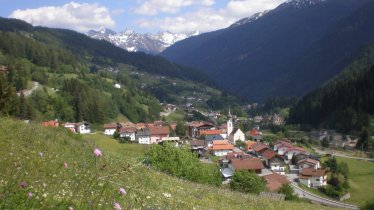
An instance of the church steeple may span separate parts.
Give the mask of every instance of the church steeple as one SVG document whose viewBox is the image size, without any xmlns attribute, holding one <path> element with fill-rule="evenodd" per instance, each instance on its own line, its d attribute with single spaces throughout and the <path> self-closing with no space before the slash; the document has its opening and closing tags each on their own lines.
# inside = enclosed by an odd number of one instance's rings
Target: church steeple
<svg viewBox="0 0 374 210">
<path fill-rule="evenodd" d="M 229 135 L 230 135 L 234 128 L 232 120 L 231 111 L 230 106 L 229 109 L 228 115 L 227 128 L 227 139 Z"/>
</svg>

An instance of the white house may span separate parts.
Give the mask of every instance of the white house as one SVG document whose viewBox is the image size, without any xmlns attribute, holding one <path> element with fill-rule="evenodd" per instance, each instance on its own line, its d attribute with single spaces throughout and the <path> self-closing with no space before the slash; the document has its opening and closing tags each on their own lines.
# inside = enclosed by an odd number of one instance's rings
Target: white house
<svg viewBox="0 0 374 210">
<path fill-rule="evenodd" d="M 297 167 L 298 166 L 300 170 L 307 168 L 319 169 L 320 167 L 320 162 L 317 160 L 309 158 L 301 160 L 300 159 L 297 163 Z"/>
<path fill-rule="evenodd" d="M 304 148 L 303 150 L 303 148 L 294 146 L 295 147 L 290 148 L 289 147 L 285 153 L 286 156 L 288 160 L 291 160 L 293 156 L 293 155 L 297 155 L 301 153 L 305 153 L 306 152 Z"/>
<path fill-rule="evenodd" d="M 233 151 L 234 147 L 233 145 L 229 144 L 227 140 L 216 140 L 218 141 L 213 141 L 213 145 L 210 148 L 211 151 L 213 155 L 218 156 L 224 156 Z"/>
<path fill-rule="evenodd" d="M 76 126 L 76 132 L 77 132 L 81 134 L 86 134 L 91 133 L 90 126 L 87 122 L 79 122 L 81 123 L 77 123 Z"/>
<path fill-rule="evenodd" d="M 110 136 L 114 135 L 114 134 L 117 129 L 117 124 L 105 124 L 103 125 L 104 131 L 104 135 L 112 135 Z"/>
<path fill-rule="evenodd" d="M 149 128 L 145 128 L 141 129 L 141 130 L 137 132 L 136 136 L 138 140 L 138 143 L 141 144 L 151 144 L 151 135 L 148 129 Z"/>
<path fill-rule="evenodd" d="M 129 137 L 131 141 L 135 141 L 136 139 L 136 133 L 137 129 L 134 127 L 122 127 L 119 131 L 120 136 L 121 138 L 128 137 Z"/>
<path fill-rule="evenodd" d="M 228 137 L 228 139 L 231 143 L 235 144 L 235 142 L 239 140 L 244 141 L 245 141 L 245 135 L 239 128 L 235 128 L 230 134 Z"/>
<path fill-rule="evenodd" d="M 316 169 L 318 170 L 311 168 L 304 168 L 306 169 L 302 169 L 299 174 L 299 179 L 300 183 L 307 186 L 308 187 L 321 187 L 327 185 L 327 178 L 326 171 L 322 169 Z"/>
</svg>

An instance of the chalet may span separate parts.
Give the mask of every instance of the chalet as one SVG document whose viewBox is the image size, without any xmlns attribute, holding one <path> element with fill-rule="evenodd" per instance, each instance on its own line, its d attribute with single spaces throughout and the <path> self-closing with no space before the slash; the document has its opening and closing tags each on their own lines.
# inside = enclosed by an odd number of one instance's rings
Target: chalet
<svg viewBox="0 0 374 210">
<path fill-rule="evenodd" d="M 212 146 L 214 140 L 215 141 L 220 140 L 224 140 L 224 139 L 221 135 L 217 134 L 219 135 L 206 135 L 205 138 L 205 145 L 208 146 Z"/>
<path fill-rule="evenodd" d="M 162 144 L 166 142 L 167 142 L 177 147 L 178 147 L 180 142 L 180 138 L 178 137 L 172 137 L 168 136 L 170 137 L 163 137 L 161 138 L 161 142 L 158 142 Z"/>
<path fill-rule="evenodd" d="M 59 124 L 58 120 L 52 120 L 50 121 L 42 122 L 42 126 L 47 127 L 58 127 L 59 125 Z"/>
<path fill-rule="evenodd" d="M 64 127 L 70 130 L 71 132 L 76 133 L 77 133 L 76 128 L 76 123 L 71 123 L 67 122 L 63 124 L 63 128 Z"/>
<path fill-rule="evenodd" d="M 151 144 L 151 136 L 148 128 L 143 128 L 139 130 L 138 129 L 136 136 L 139 144 Z"/>
<path fill-rule="evenodd" d="M 295 147 L 290 148 L 289 147 L 285 153 L 286 158 L 289 160 L 291 160 L 293 155 L 297 155 L 298 154 L 307 152 L 304 150 L 306 149 L 302 149 L 304 148 L 293 146 Z"/>
<path fill-rule="evenodd" d="M 236 128 L 229 134 L 228 138 L 229 142 L 233 143 L 234 145 L 235 143 L 235 142 L 239 140 L 244 141 L 245 141 L 245 134 L 239 129 L 241 128 Z"/>
<path fill-rule="evenodd" d="M 266 185 L 267 189 L 271 192 L 278 192 L 279 189 L 284 185 L 286 185 L 290 183 L 286 176 L 280 175 L 276 173 L 275 173 L 267 175 L 261 177 L 266 181 Z"/>
<path fill-rule="evenodd" d="M 149 131 L 151 136 L 151 142 L 152 144 L 161 142 L 163 137 L 169 137 L 169 132 L 170 134 L 169 127 L 165 126 L 148 126 Z"/>
<path fill-rule="evenodd" d="M 201 130 L 200 132 L 200 136 L 215 135 L 220 135 L 225 139 L 227 138 L 226 131 L 226 130 L 219 129 L 215 129 L 213 130 Z"/>
<path fill-rule="evenodd" d="M 294 147 L 291 142 L 287 139 L 281 139 L 283 140 L 278 140 L 274 145 L 274 151 L 277 151 L 279 155 L 284 155 L 288 149 Z"/>
<path fill-rule="evenodd" d="M 104 135 L 110 135 L 112 136 L 117 130 L 117 124 L 113 123 L 115 124 L 105 124 L 103 125 L 104 131 Z"/>
<path fill-rule="evenodd" d="M 211 150 L 212 155 L 219 156 L 224 156 L 233 151 L 234 147 L 231 143 L 230 145 L 227 140 L 216 140 L 218 141 L 213 141 L 213 145 L 210 148 L 210 152 Z"/>
<path fill-rule="evenodd" d="M 266 164 L 273 172 L 284 175 L 285 174 L 286 164 L 283 157 L 277 154 L 277 153 L 270 149 L 266 149 L 268 150 L 262 150 L 262 152 L 260 153 L 264 160 Z"/>
<path fill-rule="evenodd" d="M 128 137 L 131 141 L 135 141 L 136 139 L 136 131 L 137 131 L 136 127 L 123 127 L 119 129 L 119 134 L 121 138 L 123 138 Z"/>
<path fill-rule="evenodd" d="M 204 153 L 203 152 L 205 148 L 205 141 L 203 140 L 193 140 L 191 141 L 190 142 L 190 147 L 191 151 L 196 152 L 200 155 Z"/>
<path fill-rule="evenodd" d="M 301 170 L 306 168 L 319 169 L 320 167 L 320 162 L 317 160 L 309 158 L 301 160 L 300 159 L 297 163 L 298 168 Z"/>
<path fill-rule="evenodd" d="M 327 178 L 326 171 L 322 169 L 305 168 L 301 170 L 299 174 L 299 182 L 302 184 L 307 186 L 308 187 L 321 187 L 327 185 Z"/>
<path fill-rule="evenodd" d="M 253 153 L 259 156 L 260 155 L 262 154 L 260 153 L 264 151 L 262 150 L 266 150 L 271 149 L 268 146 L 261 142 L 255 142 L 257 143 L 253 144 L 252 149 L 253 147 Z"/>
<path fill-rule="evenodd" d="M 213 124 L 209 122 L 199 121 L 194 121 L 188 124 L 188 136 L 194 138 L 196 138 L 200 136 L 200 132 L 203 130 L 210 130 L 215 127 L 214 126 Z"/>
</svg>

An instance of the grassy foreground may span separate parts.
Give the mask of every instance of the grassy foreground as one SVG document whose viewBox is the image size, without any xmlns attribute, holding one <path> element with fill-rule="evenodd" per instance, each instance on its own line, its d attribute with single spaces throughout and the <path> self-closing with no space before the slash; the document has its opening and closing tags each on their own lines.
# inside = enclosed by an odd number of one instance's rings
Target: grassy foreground
<svg viewBox="0 0 374 210">
<path fill-rule="evenodd" d="M 123 209 L 264 209 L 327 209 L 327 207 L 303 203 L 282 202 L 263 199 L 256 196 L 234 192 L 220 188 L 198 184 L 168 176 L 150 169 L 140 164 L 141 156 L 144 148 L 139 145 L 118 144 L 113 140 L 100 135 L 88 135 L 83 138 L 72 134 L 63 129 L 44 128 L 38 125 L 29 125 L 9 119 L 0 119 L 0 209 L 67 209 L 71 207 L 75 209 L 113 209 L 114 203 L 118 203 Z M 94 147 L 102 150 L 103 156 L 95 158 L 93 154 Z M 119 188 L 124 188 L 127 193 L 123 196 L 119 192 Z M 88 140 L 84 140 L 87 136 Z"/>
</svg>

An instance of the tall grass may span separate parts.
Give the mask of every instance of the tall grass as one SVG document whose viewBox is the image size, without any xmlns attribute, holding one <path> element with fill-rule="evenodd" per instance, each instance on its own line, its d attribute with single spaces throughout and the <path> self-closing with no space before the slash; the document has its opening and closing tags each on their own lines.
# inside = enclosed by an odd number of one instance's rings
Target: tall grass
<svg viewBox="0 0 374 210">
<path fill-rule="evenodd" d="M 233 192 L 222 188 L 193 183 L 188 181 L 175 178 L 148 168 L 142 165 L 137 158 L 130 157 L 132 153 L 128 153 L 126 149 L 121 149 L 129 146 L 124 144 L 118 144 L 119 149 L 108 153 L 104 147 L 95 146 L 93 142 L 72 134 L 65 129 L 45 128 L 33 124 L 29 125 L 10 119 L 0 119 L 0 209 L 66 209 L 70 207 L 74 209 L 113 209 L 116 202 L 124 209 L 267 209 L 325 209 L 325 207 L 302 203 L 294 203 L 266 200 L 253 195 Z M 92 151 L 96 148 L 101 149 L 103 156 L 95 157 Z M 125 188 L 127 195 L 120 194 L 119 188 Z"/>
</svg>

